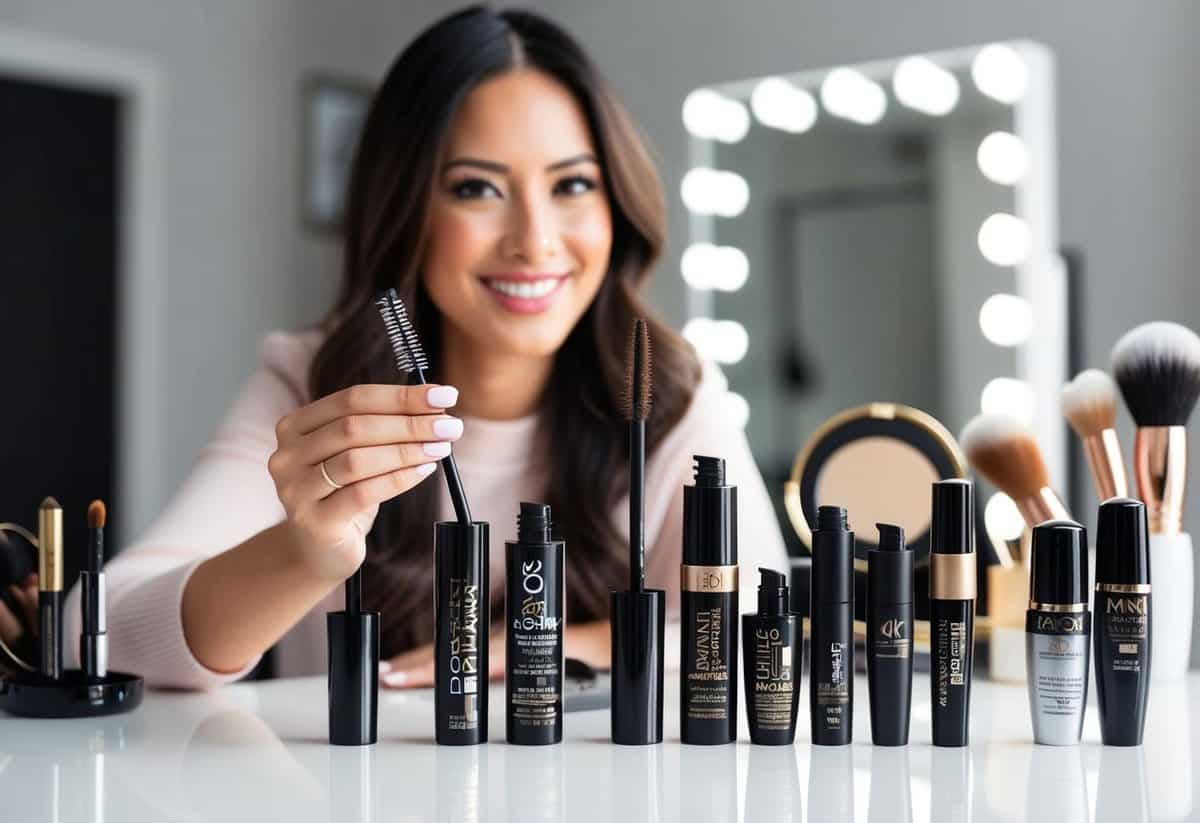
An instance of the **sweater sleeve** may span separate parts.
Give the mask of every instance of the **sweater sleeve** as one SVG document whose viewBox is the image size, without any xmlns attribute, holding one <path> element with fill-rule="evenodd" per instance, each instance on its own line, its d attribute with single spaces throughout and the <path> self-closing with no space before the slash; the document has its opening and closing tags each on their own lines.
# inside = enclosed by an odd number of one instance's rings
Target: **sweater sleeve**
<svg viewBox="0 0 1200 823">
<path fill-rule="evenodd" d="M 764 566 L 787 572 L 788 565 L 785 545 L 767 489 L 753 457 L 744 430 L 731 420 L 724 400 L 728 390 L 725 379 L 715 365 L 706 364 L 703 378 L 689 410 L 673 432 L 664 440 L 648 467 L 648 488 L 654 488 L 653 500 L 647 500 L 648 526 L 654 523 L 656 536 L 648 549 L 647 584 L 668 592 L 668 621 L 677 623 L 679 610 L 680 565 L 682 556 L 683 486 L 693 482 L 693 454 L 725 458 L 727 482 L 737 487 L 738 511 L 739 608 L 744 613 L 756 609 L 757 567 Z M 667 647 L 675 645 L 669 637 Z"/>
<path fill-rule="evenodd" d="M 202 449 L 190 473 L 162 513 L 141 538 L 120 552 L 106 567 L 109 650 L 110 668 L 140 673 L 149 685 L 193 689 L 209 689 L 244 676 L 257 661 L 236 672 L 213 672 L 198 661 L 187 646 L 180 612 L 183 593 L 191 573 L 205 560 L 240 543 L 283 519 L 284 514 L 265 464 L 276 446 L 274 429 L 278 419 L 306 401 L 305 375 L 314 344 L 309 336 L 273 333 L 260 345 L 260 366 L 245 384 L 210 443 Z M 77 664 L 80 622 L 78 582 L 69 593 L 65 610 L 66 650 Z"/>
</svg>

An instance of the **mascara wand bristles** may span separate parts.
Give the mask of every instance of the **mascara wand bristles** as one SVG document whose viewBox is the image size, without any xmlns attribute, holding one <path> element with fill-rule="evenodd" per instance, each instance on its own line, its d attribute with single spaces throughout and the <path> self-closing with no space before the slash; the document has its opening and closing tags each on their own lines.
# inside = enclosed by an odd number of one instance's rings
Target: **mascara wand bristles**
<svg viewBox="0 0 1200 823">
<path fill-rule="evenodd" d="M 622 412 L 629 425 L 630 455 L 629 516 L 630 566 L 630 590 L 640 592 L 645 589 L 644 508 L 645 464 L 645 429 L 650 410 L 652 377 L 651 366 L 651 354 L 648 325 L 644 319 L 638 318 L 634 321 L 627 351 L 625 385 L 621 396 Z"/>
<path fill-rule="evenodd" d="M 403 303 L 393 287 L 378 296 L 376 302 L 397 367 L 401 372 L 415 374 L 417 384 L 426 384 L 424 372 L 430 368 L 424 349 Z M 440 460 L 457 520 L 461 525 L 469 525 L 472 521 L 470 510 L 454 458 L 452 454 Z"/>
</svg>

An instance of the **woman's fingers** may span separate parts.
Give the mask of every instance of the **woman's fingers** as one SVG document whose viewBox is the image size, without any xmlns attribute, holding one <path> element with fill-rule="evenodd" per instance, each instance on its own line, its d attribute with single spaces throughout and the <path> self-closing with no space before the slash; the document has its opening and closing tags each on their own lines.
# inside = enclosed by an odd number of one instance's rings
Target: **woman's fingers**
<svg viewBox="0 0 1200 823">
<path fill-rule="evenodd" d="M 448 442 L 442 441 L 428 443 L 394 444 L 351 449 L 324 460 L 324 466 L 328 481 L 319 466 L 314 466 L 303 481 L 305 488 L 302 494 L 310 500 L 330 496 L 335 490 L 330 481 L 344 487 L 363 480 L 384 475 L 403 469 L 435 462 L 449 455 L 453 446 Z"/>
<path fill-rule="evenodd" d="M 336 521 L 346 521 L 363 512 L 413 488 L 437 469 L 437 462 L 429 462 L 412 467 L 408 467 L 347 485 L 315 503 L 316 517 Z"/>
<path fill-rule="evenodd" d="M 291 457 L 300 465 L 314 465 L 350 449 L 401 443 L 451 442 L 460 438 L 463 432 L 463 423 L 460 419 L 446 415 L 419 415 L 415 416 L 370 414 L 339 418 L 299 440 Z"/>
<path fill-rule="evenodd" d="M 280 420 L 276 430 L 280 441 L 310 433 L 338 419 L 356 415 L 421 415 L 436 414 L 456 404 L 459 391 L 454 387 L 437 385 L 403 386 L 375 384 L 359 384 L 336 392 L 298 409 Z"/>
</svg>

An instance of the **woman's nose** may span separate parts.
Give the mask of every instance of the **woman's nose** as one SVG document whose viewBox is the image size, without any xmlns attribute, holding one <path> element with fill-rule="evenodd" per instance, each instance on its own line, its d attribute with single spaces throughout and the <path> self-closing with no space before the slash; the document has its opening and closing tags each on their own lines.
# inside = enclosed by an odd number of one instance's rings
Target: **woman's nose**
<svg viewBox="0 0 1200 823">
<path fill-rule="evenodd" d="M 510 223 L 505 240 L 505 254 L 533 266 L 553 259 L 558 254 L 559 230 L 549 198 L 526 196 L 518 199 L 510 217 Z"/>
</svg>

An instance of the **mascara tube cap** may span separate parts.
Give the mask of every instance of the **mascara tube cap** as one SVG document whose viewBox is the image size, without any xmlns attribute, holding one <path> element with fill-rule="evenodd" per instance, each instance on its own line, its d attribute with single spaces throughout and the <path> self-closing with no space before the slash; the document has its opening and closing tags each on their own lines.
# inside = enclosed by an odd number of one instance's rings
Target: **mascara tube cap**
<svg viewBox="0 0 1200 823">
<path fill-rule="evenodd" d="M 974 552 L 974 532 L 972 520 L 974 509 L 972 502 L 973 487 L 969 480 L 949 479 L 932 483 L 931 552 L 941 554 L 961 554 Z"/>
<path fill-rule="evenodd" d="M 377 739 L 378 676 L 380 640 L 380 614 L 376 612 L 353 612 L 340 611 L 327 613 L 329 743 L 336 745 L 373 745 Z"/>
<path fill-rule="evenodd" d="M 867 551 L 868 569 L 868 579 L 867 588 L 869 601 L 879 606 L 909 604 L 913 602 L 913 587 L 914 567 L 913 552 L 906 547 L 903 529 L 896 525 L 880 523 L 877 527 L 880 533 L 879 548 Z"/>
<path fill-rule="evenodd" d="M 1030 589 L 1030 599 L 1032 603 L 1055 605 L 1075 605 L 1089 602 L 1087 587 L 1087 547 L 1086 530 L 1081 524 L 1067 520 L 1052 520 L 1040 524 L 1033 529 Z"/>
<path fill-rule="evenodd" d="M 758 603 L 758 617 L 781 617 L 789 614 L 789 587 L 785 575 L 769 568 L 759 567 L 760 581 L 757 593 Z"/>
<path fill-rule="evenodd" d="M 811 603 L 845 603 L 854 601 L 854 534 L 848 528 L 846 509 L 839 506 L 823 505 L 818 507 L 818 522 L 812 538 L 813 569 L 811 587 Z"/>
<path fill-rule="evenodd" d="M 1150 585 L 1150 567 L 1148 531 L 1146 507 L 1141 501 L 1128 498 L 1113 498 L 1101 504 L 1099 510 L 1096 540 L 1096 584 Z"/>
<path fill-rule="evenodd" d="M 625 745 L 657 744 L 662 741 L 664 689 L 664 657 L 666 596 L 664 591 L 648 589 L 641 591 L 613 591 L 610 595 L 611 623 L 611 735 L 614 743 Z"/>
<path fill-rule="evenodd" d="M 721 458 L 694 455 L 694 485 L 684 485 L 684 499 L 682 561 L 684 565 L 703 566 L 724 566 L 737 565 L 737 488 L 726 483 L 725 460 Z"/>
</svg>

